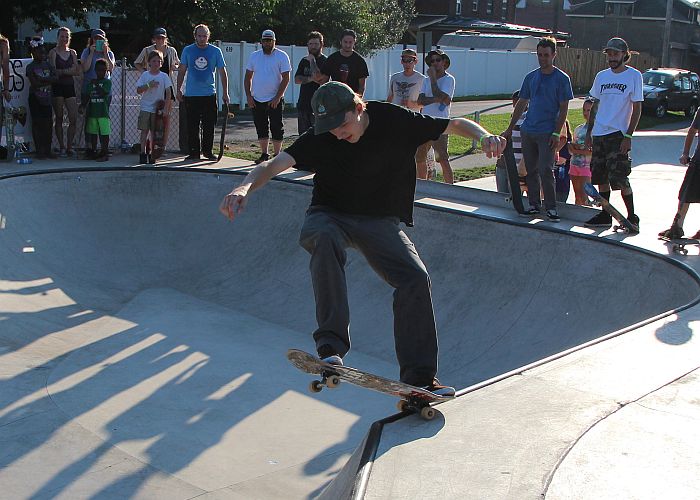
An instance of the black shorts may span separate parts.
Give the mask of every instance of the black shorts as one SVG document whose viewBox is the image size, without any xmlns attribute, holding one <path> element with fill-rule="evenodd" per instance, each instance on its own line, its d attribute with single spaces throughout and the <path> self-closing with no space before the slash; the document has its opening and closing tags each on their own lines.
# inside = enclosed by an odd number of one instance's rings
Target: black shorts
<svg viewBox="0 0 700 500">
<path fill-rule="evenodd" d="M 678 196 L 679 201 L 683 203 L 700 203 L 700 158 L 693 158 L 689 164 L 682 184 Z"/>
<path fill-rule="evenodd" d="M 76 97 L 75 88 L 73 84 L 53 84 L 52 87 L 53 97 L 61 97 L 65 99 L 72 98 Z"/>
</svg>

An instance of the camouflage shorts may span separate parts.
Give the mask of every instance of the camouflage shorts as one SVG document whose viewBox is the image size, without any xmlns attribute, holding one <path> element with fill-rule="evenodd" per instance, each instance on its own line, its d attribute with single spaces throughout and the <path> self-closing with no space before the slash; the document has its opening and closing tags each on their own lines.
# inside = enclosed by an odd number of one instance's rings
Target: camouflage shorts
<svg viewBox="0 0 700 500">
<path fill-rule="evenodd" d="M 590 166 L 591 170 L 591 183 L 599 185 L 604 184 L 610 184 L 612 190 L 619 190 L 631 187 L 628 178 L 631 172 L 631 159 L 628 153 L 620 153 L 620 145 L 624 137 L 621 131 L 603 136 L 593 136 L 593 148 Z"/>
</svg>

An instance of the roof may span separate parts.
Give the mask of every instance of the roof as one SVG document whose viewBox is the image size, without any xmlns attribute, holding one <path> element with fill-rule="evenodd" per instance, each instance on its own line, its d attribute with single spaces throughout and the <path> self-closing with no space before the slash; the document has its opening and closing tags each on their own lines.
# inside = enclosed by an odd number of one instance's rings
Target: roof
<svg viewBox="0 0 700 500">
<path fill-rule="evenodd" d="M 540 38 L 527 35 L 497 34 L 466 32 L 457 31 L 443 35 L 438 42 L 441 47 L 448 46 L 475 49 L 521 51 L 535 51 Z"/>
<path fill-rule="evenodd" d="M 490 21 L 474 18 L 466 18 L 459 16 L 451 16 L 447 17 L 439 16 L 416 16 L 411 22 L 410 27 L 415 29 L 417 27 L 417 22 L 425 22 L 420 28 L 423 29 L 429 28 L 433 30 L 438 29 L 443 29 L 455 31 L 462 30 L 483 33 L 494 33 L 520 35 L 543 36 L 554 36 L 561 41 L 570 38 L 570 34 L 562 32 L 554 33 L 550 30 L 534 27 L 495 21 Z M 434 22 L 427 22 L 427 17 L 434 17 Z"/>
<path fill-rule="evenodd" d="M 666 12 L 666 0 L 588 0 L 576 4 L 572 4 L 568 15 L 581 16 L 579 15 L 601 16 L 605 16 L 605 4 L 611 2 L 619 3 L 634 4 L 634 17 L 657 17 L 665 18 Z M 692 0 L 675 0 L 695 9 L 700 9 L 700 2 Z M 673 17 L 675 19 L 685 19 L 685 14 L 675 7 Z"/>
</svg>

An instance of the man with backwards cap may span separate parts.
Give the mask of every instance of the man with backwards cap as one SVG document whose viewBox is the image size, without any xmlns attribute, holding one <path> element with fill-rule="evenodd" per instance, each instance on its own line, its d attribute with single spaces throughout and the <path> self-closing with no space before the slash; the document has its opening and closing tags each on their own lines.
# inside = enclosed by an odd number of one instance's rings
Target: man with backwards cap
<svg viewBox="0 0 700 500">
<path fill-rule="evenodd" d="M 352 247 L 362 253 L 375 271 L 394 288 L 394 334 L 401 381 L 444 395 L 454 395 L 454 388 L 440 385 L 436 378 L 438 349 L 429 275 L 413 244 L 399 226 L 400 221 L 411 227 L 416 181 L 415 153 L 418 146 L 445 133 L 478 139 L 489 157 L 499 157 L 505 146 L 505 139 L 489 133 L 478 124 L 463 118 L 448 119 L 425 116 L 393 104 L 376 101 L 364 102 L 348 85 L 332 80 L 318 89 L 311 100 L 316 124 L 272 160 L 260 164 L 222 200 L 220 211 L 232 221 L 242 212 L 251 193 L 265 185 L 272 177 L 297 164 L 302 164 L 315 172 L 312 198 L 300 236 L 300 243 L 311 255 L 310 269 L 315 296 L 318 327 L 313 334 L 319 357 L 330 363 L 341 364 L 350 347 L 348 302 L 344 268 L 347 248 Z"/>
<path fill-rule="evenodd" d="M 244 88 L 247 98 L 248 106 L 252 109 L 256 131 L 261 149 L 261 156 L 256 160 L 256 164 L 269 159 L 268 146 L 271 132 L 274 156 L 280 153 L 284 134 L 283 121 L 284 95 L 290 79 L 291 65 L 288 55 L 275 47 L 276 39 L 275 32 L 267 28 L 261 35 L 262 49 L 252 53 L 247 64 L 244 80 Z"/>
<path fill-rule="evenodd" d="M 603 50 L 607 56 L 609 68 L 598 73 L 595 78 L 589 94 L 597 100 L 590 113 L 586 142 L 589 148 L 592 144 L 591 171 L 591 182 L 598 185 L 601 196 L 609 200 L 611 190 L 620 190 L 628 214 L 627 219 L 638 228 L 640 219 L 634 212 L 633 193 L 628 177 L 631 172 L 631 160 L 629 154 L 632 136 L 638 124 L 644 99 L 642 75 L 638 70 L 626 65 L 630 57 L 630 50 L 625 40 L 617 37 L 610 39 Z M 584 224 L 590 227 L 609 227 L 612 223 L 612 217 L 603 210 Z"/>
</svg>

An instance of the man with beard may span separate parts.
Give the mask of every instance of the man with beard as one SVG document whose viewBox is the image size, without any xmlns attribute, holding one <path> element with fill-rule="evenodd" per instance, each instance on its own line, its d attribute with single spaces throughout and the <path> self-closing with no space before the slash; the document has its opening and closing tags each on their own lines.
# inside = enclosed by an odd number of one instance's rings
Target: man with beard
<svg viewBox="0 0 700 500">
<path fill-rule="evenodd" d="M 332 80 L 342 82 L 350 86 L 357 95 L 361 98 L 364 96 L 366 79 L 369 75 L 368 67 L 364 59 L 354 49 L 357 39 L 357 35 L 354 30 L 346 29 L 341 34 L 340 38 L 341 46 L 340 50 L 330 55 L 322 69 L 323 73 Z"/>
<path fill-rule="evenodd" d="M 321 84 L 325 83 L 328 79 L 320 72 L 327 58 L 322 52 L 324 41 L 323 35 L 317 31 L 311 31 L 308 36 L 307 48 L 309 53 L 299 63 L 295 76 L 295 83 L 300 85 L 299 98 L 297 103 L 298 117 L 298 130 L 300 135 L 314 125 L 314 117 L 311 106 L 311 99 L 314 94 Z"/>
<path fill-rule="evenodd" d="M 210 31 L 207 25 L 201 24 L 195 27 L 194 31 L 195 43 L 187 46 L 183 50 L 177 78 L 177 100 L 185 103 L 187 116 L 187 131 L 189 154 L 185 159 L 192 160 L 200 160 L 200 151 L 207 160 L 216 160 L 216 156 L 212 153 L 217 110 L 216 90 L 214 76 L 218 68 L 221 83 L 223 104 L 227 107 L 229 103 L 228 88 L 228 78 L 222 52 L 219 48 L 209 43 Z M 184 93 L 182 88 L 186 73 L 188 75 Z M 200 150 L 200 122 L 202 130 L 202 141 Z"/>
<path fill-rule="evenodd" d="M 609 40 L 604 50 L 607 56 L 609 68 L 598 73 L 589 94 L 597 101 L 590 113 L 586 138 L 586 146 L 592 146 L 591 169 L 591 182 L 598 185 L 599 192 L 605 199 L 610 200 L 611 190 L 620 190 L 628 214 L 627 218 L 638 230 L 639 218 L 634 212 L 633 193 L 628 177 L 631 172 L 631 159 L 629 155 L 631 148 L 631 140 L 640 118 L 644 99 L 642 75 L 638 70 L 626 65 L 630 57 L 630 52 L 627 42 L 621 38 L 616 37 Z M 590 227 L 609 227 L 612 223 L 612 218 L 606 211 L 602 211 L 584 224 Z"/>
<path fill-rule="evenodd" d="M 273 152 L 275 156 L 280 152 L 284 133 L 283 122 L 284 95 L 290 79 L 291 65 L 288 55 L 275 47 L 276 41 L 275 33 L 268 29 L 263 31 L 261 38 L 262 49 L 252 53 L 249 59 L 244 80 L 244 88 L 247 98 L 248 105 L 252 110 L 259 143 L 261 148 L 261 156 L 254 162 L 258 164 L 269 159 L 268 148 L 270 131 L 272 136 Z"/>
</svg>

